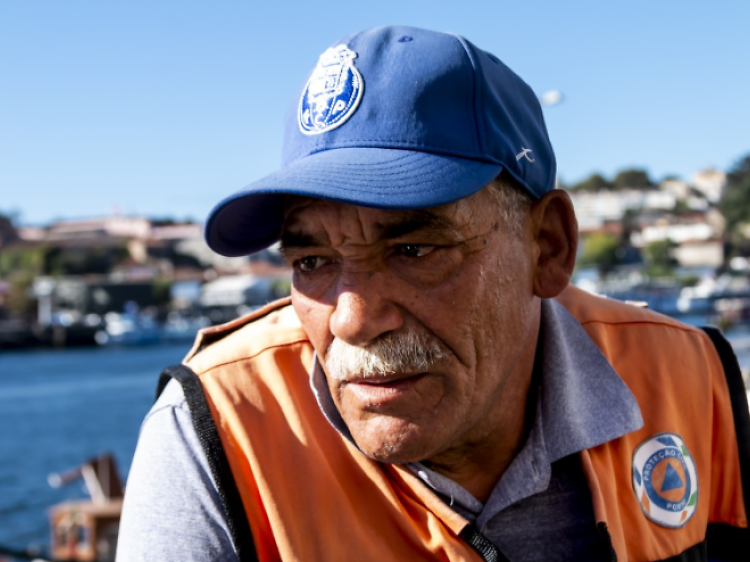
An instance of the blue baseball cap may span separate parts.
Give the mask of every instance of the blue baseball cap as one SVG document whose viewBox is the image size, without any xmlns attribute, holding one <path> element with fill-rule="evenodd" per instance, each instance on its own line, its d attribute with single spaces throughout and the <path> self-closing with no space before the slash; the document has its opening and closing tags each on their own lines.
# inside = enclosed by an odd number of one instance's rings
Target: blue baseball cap
<svg viewBox="0 0 750 562">
<path fill-rule="evenodd" d="M 322 198 L 355 205 L 388 209 L 420 209 L 446 204 L 467 197 L 484 187 L 505 170 L 536 199 L 555 187 L 556 165 L 539 101 L 530 87 L 496 57 L 459 36 L 403 26 L 388 26 L 363 31 L 341 40 L 323 53 L 287 116 L 281 168 L 220 202 L 207 217 L 204 234 L 209 247 L 225 256 L 242 256 L 268 247 L 279 239 L 283 221 L 284 195 L 293 194 Z"/>
</svg>

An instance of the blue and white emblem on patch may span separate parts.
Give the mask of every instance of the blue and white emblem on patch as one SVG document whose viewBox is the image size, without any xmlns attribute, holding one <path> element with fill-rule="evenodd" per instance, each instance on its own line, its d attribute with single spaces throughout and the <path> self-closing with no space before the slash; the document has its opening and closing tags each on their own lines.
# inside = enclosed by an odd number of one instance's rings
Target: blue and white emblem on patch
<svg viewBox="0 0 750 562">
<path fill-rule="evenodd" d="M 696 511 L 698 500 L 698 477 L 695 463 L 682 438 L 674 433 L 664 432 L 652 436 L 640 444 L 634 451 L 632 465 L 632 481 L 634 492 L 646 517 L 655 523 L 668 528 L 682 528 Z"/>
<path fill-rule="evenodd" d="M 305 87 L 300 101 L 298 113 L 299 125 L 302 133 L 309 135 L 318 134 L 335 129 L 345 123 L 357 109 L 362 97 L 364 86 L 362 76 L 353 64 L 357 54 L 344 45 L 339 45 L 328 49 L 320 56 L 317 65 Z"/>
</svg>

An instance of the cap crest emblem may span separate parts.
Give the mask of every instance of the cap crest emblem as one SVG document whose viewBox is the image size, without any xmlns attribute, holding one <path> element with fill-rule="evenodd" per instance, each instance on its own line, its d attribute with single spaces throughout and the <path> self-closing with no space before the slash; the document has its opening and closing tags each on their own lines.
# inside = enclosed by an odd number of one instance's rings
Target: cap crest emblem
<svg viewBox="0 0 750 562">
<path fill-rule="evenodd" d="M 307 135 L 320 134 L 334 129 L 345 123 L 357 109 L 362 97 L 364 84 L 361 75 L 353 63 L 357 55 L 345 45 L 339 45 L 328 49 L 321 55 L 315 68 L 305 87 L 299 104 L 298 117 L 301 132 Z"/>
</svg>

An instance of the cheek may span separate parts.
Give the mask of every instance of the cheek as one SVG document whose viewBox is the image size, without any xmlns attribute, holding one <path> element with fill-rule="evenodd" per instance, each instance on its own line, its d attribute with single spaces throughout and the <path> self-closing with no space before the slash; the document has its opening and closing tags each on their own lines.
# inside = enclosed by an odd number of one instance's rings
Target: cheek
<svg viewBox="0 0 750 562">
<path fill-rule="evenodd" d="M 315 300 L 300 292 L 293 287 L 292 290 L 292 305 L 294 310 L 317 353 L 322 356 L 326 351 L 332 340 L 332 336 L 330 332 L 330 316 L 332 311 L 332 307 L 320 301 Z"/>
<path fill-rule="evenodd" d="M 297 271 L 293 272 L 293 278 L 292 283 L 294 291 L 308 298 L 321 302 L 325 302 L 330 299 L 330 291 L 335 284 L 339 268 L 339 265 L 335 263 L 329 263 L 324 265 L 314 272 L 305 274 Z"/>
<path fill-rule="evenodd" d="M 455 286 L 447 287 L 442 301 L 451 305 L 444 312 L 450 316 L 449 330 L 453 332 L 454 345 L 464 349 L 465 355 L 470 353 L 474 357 L 464 357 L 465 362 L 479 362 L 489 357 L 497 358 L 498 353 L 508 354 L 525 332 L 524 324 L 529 313 L 529 306 L 533 298 L 533 288 L 526 263 L 516 256 L 508 256 L 504 259 L 479 265 L 473 270 L 457 278 Z M 456 334 L 461 335 L 456 342 Z"/>
<path fill-rule="evenodd" d="M 450 281 L 450 278 L 458 275 L 463 256 L 460 249 L 455 247 L 439 248 L 422 258 L 406 258 L 402 256 L 392 256 L 388 261 L 388 265 L 395 278 L 418 291 L 425 291 Z"/>
<path fill-rule="evenodd" d="M 345 422 L 348 416 L 343 412 L 342 407 L 342 382 L 332 377 L 326 376 L 327 382 L 330 393 L 336 407 L 345 419 Z"/>
</svg>

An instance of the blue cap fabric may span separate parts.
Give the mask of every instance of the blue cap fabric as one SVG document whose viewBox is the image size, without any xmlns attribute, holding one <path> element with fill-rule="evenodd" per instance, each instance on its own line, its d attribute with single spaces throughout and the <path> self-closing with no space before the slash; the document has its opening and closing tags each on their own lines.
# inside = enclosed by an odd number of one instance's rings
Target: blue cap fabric
<svg viewBox="0 0 750 562">
<path fill-rule="evenodd" d="M 296 194 L 385 209 L 420 209 L 453 202 L 479 191 L 505 170 L 536 199 L 555 187 L 556 165 L 539 102 L 530 87 L 493 55 L 478 48 L 459 36 L 409 27 L 391 26 L 368 30 L 346 38 L 324 52 L 287 117 L 281 169 L 223 200 L 211 212 L 204 227 L 207 244 L 215 251 L 226 256 L 242 256 L 267 247 L 279 239 L 283 218 L 284 194 Z"/>
</svg>

